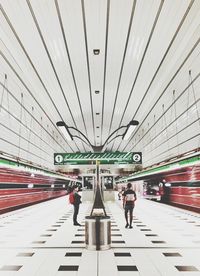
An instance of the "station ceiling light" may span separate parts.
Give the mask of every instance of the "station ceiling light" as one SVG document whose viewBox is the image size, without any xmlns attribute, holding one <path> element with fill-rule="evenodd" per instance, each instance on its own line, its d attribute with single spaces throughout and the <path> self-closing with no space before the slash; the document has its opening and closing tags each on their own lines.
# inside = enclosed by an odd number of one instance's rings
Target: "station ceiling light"
<svg viewBox="0 0 200 276">
<path fill-rule="evenodd" d="M 60 121 L 55 124 L 59 127 L 59 129 L 63 135 L 68 141 L 72 141 L 73 139 L 73 137 L 70 132 L 68 126 L 64 123 L 66 122 Z"/>
<path fill-rule="evenodd" d="M 128 125 L 122 126 L 118 128 L 110 134 L 103 144 L 99 146 L 92 145 L 88 138 L 82 132 L 76 128 L 67 126 L 65 122 L 61 121 L 57 122 L 56 124 L 64 136 L 68 141 L 72 141 L 74 137 L 81 140 L 93 149 L 94 152 L 102 152 L 105 145 L 110 143 L 112 141 L 118 137 L 122 136 L 122 139 L 126 140 L 130 138 L 132 134 L 135 129 L 139 124 L 139 122 L 135 120 L 131 120 Z M 119 134 L 113 137 L 113 135 L 121 129 L 123 129 L 124 128 L 125 130 L 123 134 Z M 81 135 L 72 135 L 70 131 L 70 129 L 72 129 L 78 132 Z M 99 126 L 95 127 L 98 128 L 99 128 Z"/>
<path fill-rule="evenodd" d="M 126 132 L 124 134 L 122 138 L 125 140 L 128 140 L 129 139 L 136 128 L 138 126 L 139 122 L 135 120 L 132 120 L 127 126 Z"/>
</svg>

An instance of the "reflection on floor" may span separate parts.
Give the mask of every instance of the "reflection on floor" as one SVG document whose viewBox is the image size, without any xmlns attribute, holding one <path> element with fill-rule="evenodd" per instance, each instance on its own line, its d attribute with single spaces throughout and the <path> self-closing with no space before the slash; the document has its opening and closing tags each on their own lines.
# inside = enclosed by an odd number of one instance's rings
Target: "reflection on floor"
<svg viewBox="0 0 200 276">
<path fill-rule="evenodd" d="M 126 229 L 121 201 L 116 200 L 116 203 L 107 203 L 106 208 L 111 217 L 112 223 L 112 249 L 105 251 L 90 251 L 85 249 L 84 238 L 84 218 L 89 212 L 91 207 L 89 203 L 82 204 L 80 209 L 79 220 L 82 225 L 78 227 L 72 225 L 72 216 L 73 210 L 71 205 L 69 205 L 67 197 L 63 197 L 57 199 L 42 203 L 9 213 L 0 216 L 0 276 L 12 275 L 23 276 L 65 275 L 92 276 L 98 275 L 101 276 L 123 276 L 127 275 L 156 276 L 161 275 L 169 276 L 182 275 L 180 276 L 200 275 L 200 215 L 191 212 L 145 200 L 138 200 L 134 212 L 134 225 L 133 229 Z"/>
</svg>

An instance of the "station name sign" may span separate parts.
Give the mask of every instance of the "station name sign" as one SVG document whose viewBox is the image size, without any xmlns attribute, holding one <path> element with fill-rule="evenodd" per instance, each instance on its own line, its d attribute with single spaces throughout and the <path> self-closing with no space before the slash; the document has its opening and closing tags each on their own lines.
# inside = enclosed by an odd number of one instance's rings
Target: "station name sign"
<svg viewBox="0 0 200 276">
<path fill-rule="evenodd" d="M 54 153 L 54 165 L 79 165 L 92 164 L 96 164 L 97 159 L 101 164 L 142 164 L 142 153 L 140 152 L 112 152 L 94 153 L 88 152 L 90 153 Z"/>
</svg>

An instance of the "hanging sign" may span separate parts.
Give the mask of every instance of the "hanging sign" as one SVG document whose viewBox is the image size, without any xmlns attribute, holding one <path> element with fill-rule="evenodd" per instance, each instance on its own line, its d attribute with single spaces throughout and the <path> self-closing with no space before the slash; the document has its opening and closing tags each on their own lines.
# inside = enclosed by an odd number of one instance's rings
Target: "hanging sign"
<svg viewBox="0 0 200 276">
<path fill-rule="evenodd" d="M 140 152 L 112 152 L 94 153 L 88 152 L 90 153 L 54 153 L 54 165 L 77 165 L 92 164 L 96 164 L 96 160 L 97 160 L 102 164 L 142 164 L 142 153 Z"/>
</svg>

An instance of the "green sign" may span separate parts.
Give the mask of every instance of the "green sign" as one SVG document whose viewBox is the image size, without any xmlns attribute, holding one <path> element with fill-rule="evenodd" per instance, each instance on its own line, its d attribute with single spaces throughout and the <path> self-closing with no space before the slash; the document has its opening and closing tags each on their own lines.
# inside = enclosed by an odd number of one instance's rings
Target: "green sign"
<svg viewBox="0 0 200 276">
<path fill-rule="evenodd" d="M 142 162 L 142 153 L 140 152 L 110 152 L 98 153 L 94 153 L 88 152 L 90 153 L 54 153 L 54 165 L 69 165 L 67 164 L 74 165 L 95 164 L 96 164 L 97 159 L 101 164 L 141 164 Z"/>
</svg>

